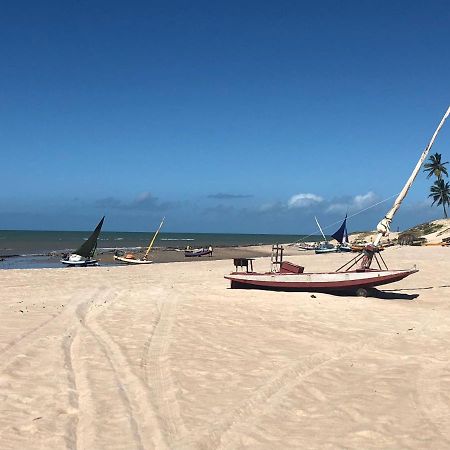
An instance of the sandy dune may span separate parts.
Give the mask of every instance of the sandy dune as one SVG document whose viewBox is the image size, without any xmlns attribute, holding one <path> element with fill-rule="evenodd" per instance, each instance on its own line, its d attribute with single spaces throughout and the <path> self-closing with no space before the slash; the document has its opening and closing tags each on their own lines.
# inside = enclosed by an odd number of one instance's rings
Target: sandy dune
<svg viewBox="0 0 450 450">
<path fill-rule="evenodd" d="M 367 299 L 319 294 L 229 290 L 223 275 L 231 270 L 231 261 L 202 261 L 195 264 L 177 263 L 138 267 L 1 271 L 0 384 L 0 449 L 176 449 L 421 448 L 450 448 L 450 248 L 392 248 L 386 250 L 383 255 L 393 269 L 418 265 L 420 272 L 398 283 L 384 287 L 385 296 Z M 349 255 L 298 255 L 289 259 L 306 266 L 307 270 L 337 268 Z M 260 271 L 269 267 L 267 258 L 255 262 Z"/>
</svg>

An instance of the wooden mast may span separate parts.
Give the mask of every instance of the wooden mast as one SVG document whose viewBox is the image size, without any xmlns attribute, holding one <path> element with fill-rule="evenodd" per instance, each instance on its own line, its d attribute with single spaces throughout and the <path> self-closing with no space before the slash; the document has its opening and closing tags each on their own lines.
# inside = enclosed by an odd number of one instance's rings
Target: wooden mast
<svg viewBox="0 0 450 450">
<path fill-rule="evenodd" d="M 389 233 L 389 229 L 394 215 L 399 208 L 403 200 L 407 194 L 420 169 L 430 150 L 439 132 L 450 113 L 450 107 L 449 107 L 443 117 L 426 148 L 424 150 L 408 180 L 396 199 L 392 207 L 388 212 L 385 217 L 381 220 L 377 226 L 378 233 L 373 245 L 376 246 L 379 244 L 382 237 Z"/>
<path fill-rule="evenodd" d="M 143 258 L 144 260 L 148 258 L 147 257 L 150 251 L 157 236 L 164 222 L 165 218 L 164 216 L 160 224 L 151 241 Z"/>
<path fill-rule="evenodd" d="M 325 242 L 328 242 L 319 223 L 317 218 L 315 215 L 315 219 L 321 233 L 323 237 Z"/>
</svg>

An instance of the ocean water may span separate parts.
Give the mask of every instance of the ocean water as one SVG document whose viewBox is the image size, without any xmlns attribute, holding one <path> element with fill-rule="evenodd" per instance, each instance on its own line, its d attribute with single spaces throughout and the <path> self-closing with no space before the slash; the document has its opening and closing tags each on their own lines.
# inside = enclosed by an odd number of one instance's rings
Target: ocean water
<svg viewBox="0 0 450 450">
<path fill-rule="evenodd" d="M 24 256 L 35 255 L 46 255 L 52 252 L 67 252 L 77 249 L 89 236 L 91 231 L 82 232 L 78 231 L 22 231 L 6 230 L 0 232 L 0 256 L 20 255 Z M 215 247 L 246 246 L 252 245 L 296 242 L 305 237 L 301 235 L 237 234 L 199 233 L 168 233 L 160 232 L 153 246 L 161 248 L 184 248 L 188 245 L 192 247 L 202 247 L 211 245 Z M 154 234 L 146 232 L 101 232 L 98 242 L 98 250 L 133 249 L 146 248 Z M 312 241 L 315 237 L 309 237 L 307 241 Z"/>
</svg>

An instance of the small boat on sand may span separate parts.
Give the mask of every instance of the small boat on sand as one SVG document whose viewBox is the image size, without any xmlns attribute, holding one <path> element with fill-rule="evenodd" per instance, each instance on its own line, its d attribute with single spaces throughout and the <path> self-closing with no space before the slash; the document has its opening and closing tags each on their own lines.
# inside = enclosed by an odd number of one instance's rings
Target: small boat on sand
<svg viewBox="0 0 450 450">
<path fill-rule="evenodd" d="M 339 243 L 337 247 L 337 251 L 340 252 L 349 252 L 353 251 L 349 243 L 348 233 L 346 224 L 347 222 L 347 213 L 342 224 L 340 227 L 332 236 Z"/>
<path fill-rule="evenodd" d="M 352 250 L 349 244 L 348 234 L 346 225 L 347 219 L 347 215 L 346 215 L 342 224 L 338 230 L 330 236 L 338 242 L 337 246 L 330 243 L 326 241 L 321 243 L 315 250 L 315 254 L 323 254 L 337 252 L 351 252 Z M 316 221 L 323 236 L 325 239 L 325 237 L 316 217 Z"/>
<path fill-rule="evenodd" d="M 95 251 L 97 247 L 97 242 L 105 217 L 103 217 L 100 221 L 95 229 L 88 239 L 73 253 L 68 255 L 65 258 L 61 259 L 61 263 L 67 266 L 75 267 L 79 267 L 94 266 L 98 265 L 98 261 L 94 257 Z"/>
<path fill-rule="evenodd" d="M 321 242 L 315 249 L 315 253 L 318 254 L 336 253 L 338 250 L 338 248 L 334 245 L 328 242 Z"/>
<path fill-rule="evenodd" d="M 303 272 L 304 268 L 286 261 L 282 261 L 279 272 L 255 273 L 257 272 L 236 272 L 224 277 L 230 280 L 232 289 L 246 288 L 287 291 L 315 291 L 322 292 L 343 290 L 346 291 L 353 291 L 362 296 L 368 295 L 366 289 L 398 281 L 418 271 L 417 269 L 401 270 L 379 270 L 375 269 L 357 270 L 341 272 L 307 273 Z"/>
<path fill-rule="evenodd" d="M 316 244 L 303 243 L 301 242 L 297 244 L 296 245 L 299 250 L 303 250 L 308 251 L 314 250 L 318 247 L 317 246 Z"/>
<path fill-rule="evenodd" d="M 121 253 L 116 251 L 114 255 L 114 260 L 120 263 L 140 265 L 150 264 L 154 261 L 147 259 L 150 252 L 158 234 L 164 222 L 165 218 L 163 218 L 158 228 L 154 234 L 145 253 L 142 257 L 138 257 L 132 253 Z"/>
<path fill-rule="evenodd" d="M 185 252 L 185 257 L 197 257 L 208 256 L 206 255 L 212 256 L 213 252 L 213 250 L 211 246 L 209 248 L 191 249 L 186 249 Z"/>
<path fill-rule="evenodd" d="M 317 218 L 315 216 L 315 220 L 320 231 L 324 239 L 324 241 L 319 244 L 315 249 L 315 253 L 317 254 L 321 254 L 332 253 L 337 252 L 337 247 L 329 242 L 324 234 L 322 229 Z"/>
</svg>

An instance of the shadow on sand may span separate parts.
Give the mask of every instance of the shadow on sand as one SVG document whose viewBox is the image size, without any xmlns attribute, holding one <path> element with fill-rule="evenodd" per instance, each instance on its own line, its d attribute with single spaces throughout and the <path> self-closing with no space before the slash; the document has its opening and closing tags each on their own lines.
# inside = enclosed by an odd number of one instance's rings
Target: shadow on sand
<svg viewBox="0 0 450 450">
<path fill-rule="evenodd" d="M 385 300 L 405 300 L 410 301 L 415 299 L 419 297 L 419 294 L 410 294 L 402 293 L 397 290 L 379 290 L 375 288 L 367 289 L 367 298 L 373 298 Z M 360 296 L 354 291 L 337 291 L 333 292 L 327 292 L 330 294 L 338 296 Z"/>
<path fill-rule="evenodd" d="M 383 290 L 383 291 L 373 288 L 363 289 L 364 294 L 358 293 L 358 291 L 352 290 L 316 290 L 312 291 L 295 289 L 288 289 L 272 288 L 257 286 L 252 286 L 243 284 L 237 289 L 248 290 L 259 290 L 283 292 L 305 292 L 310 293 L 312 297 L 316 294 L 320 294 L 323 293 L 343 297 L 364 297 L 381 299 L 386 300 L 405 300 L 410 301 L 419 297 L 419 294 L 409 294 L 398 292 L 401 290 Z M 431 289 L 429 287 L 425 288 L 409 289 L 416 291 L 416 290 Z M 230 286 L 228 289 L 232 289 Z"/>
</svg>

